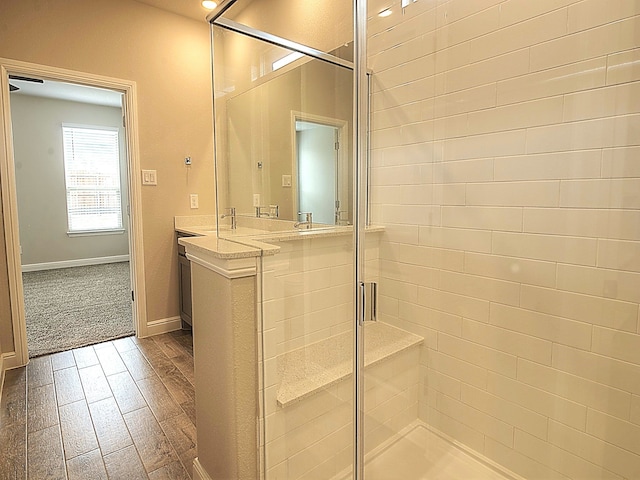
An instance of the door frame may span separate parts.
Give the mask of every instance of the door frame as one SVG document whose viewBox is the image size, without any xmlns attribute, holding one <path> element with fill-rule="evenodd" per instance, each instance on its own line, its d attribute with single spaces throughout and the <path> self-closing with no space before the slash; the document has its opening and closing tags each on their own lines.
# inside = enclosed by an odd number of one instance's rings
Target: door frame
<svg viewBox="0 0 640 480">
<path fill-rule="evenodd" d="M 9 74 L 41 78 L 45 80 L 64 82 L 109 89 L 123 93 L 123 117 L 125 125 L 128 179 L 129 205 L 129 244 L 133 321 L 137 336 L 142 337 L 147 335 L 146 293 L 145 286 L 140 163 L 138 140 L 137 100 L 136 83 L 131 81 L 9 59 L 0 58 L 0 189 L 2 200 L 2 218 L 6 251 L 14 350 L 4 354 L 5 369 L 26 365 L 28 361 L 28 355 L 20 247 L 15 169 L 9 91 Z"/>
</svg>

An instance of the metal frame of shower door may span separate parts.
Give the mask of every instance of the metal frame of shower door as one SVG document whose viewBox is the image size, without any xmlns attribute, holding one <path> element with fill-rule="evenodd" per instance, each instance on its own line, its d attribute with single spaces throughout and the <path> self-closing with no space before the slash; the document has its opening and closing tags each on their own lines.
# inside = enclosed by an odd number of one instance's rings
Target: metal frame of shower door
<svg viewBox="0 0 640 480">
<path fill-rule="evenodd" d="M 365 298 L 360 292 L 365 280 L 365 229 L 367 222 L 367 167 L 369 119 L 368 106 L 369 96 L 367 71 L 367 0 L 353 0 L 354 40 L 354 106 L 353 110 L 354 118 L 354 177 L 355 181 L 354 196 L 354 221 L 356 316 L 354 342 L 354 425 L 355 429 L 354 474 L 355 480 L 364 480 L 364 459 L 365 455 L 364 434 L 365 425 L 364 394 L 364 326 Z"/>
<path fill-rule="evenodd" d="M 354 10 L 354 42 L 355 62 L 351 62 L 313 48 L 239 23 L 221 16 L 238 0 L 222 0 L 218 5 L 207 17 L 210 24 L 291 50 L 328 63 L 354 71 L 354 90 L 353 119 L 354 153 L 353 172 L 355 181 L 354 196 L 354 231 L 353 235 L 355 280 L 353 292 L 354 304 L 354 382 L 353 388 L 354 410 L 353 414 L 355 443 L 353 462 L 354 480 L 364 480 L 364 396 L 362 390 L 363 383 L 361 373 L 364 367 L 364 339 L 363 324 L 364 300 L 360 292 L 360 285 L 364 278 L 364 260 L 365 228 L 368 221 L 367 193 L 368 161 L 367 163 L 369 119 L 368 115 L 369 101 L 368 88 L 369 82 L 366 64 L 367 24 L 367 0 L 353 0 Z"/>
<path fill-rule="evenodd" d="M 219 26 L 228 30 L 243 34 L 247 36 L 309 56 L 347 69 L 354 70 L 354 63 L 314 48 L 248 26 L 223 17 L 221 16 L 238 0 L 222 0 L 218 5 L 207 17 L 207 21 L 213 25 Z"/>
<path fill-rule="evenodd" d="M 225 18 L 219 17 L 212 24 L 262 41 L 300 53 L 331 64 L 351 70 L 354 70 L 354 63 L 302 44 L 253 28 Z"/>
</svg>

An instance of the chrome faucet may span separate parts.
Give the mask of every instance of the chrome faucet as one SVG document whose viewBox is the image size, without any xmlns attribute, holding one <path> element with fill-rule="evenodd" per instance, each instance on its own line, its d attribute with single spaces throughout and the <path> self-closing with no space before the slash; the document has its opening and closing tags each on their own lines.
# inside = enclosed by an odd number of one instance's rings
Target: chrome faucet
<svg viewBox="0 0 640 480">
<path fill-rule="evenodd" d="M 298 212 L 298 215 L 305 215 L 305 221 L 303 222 L 297 222 L 294 224 L 294 228 L 298 228 L 304 226 L 305 229 L 311 229 L 312 227 L 312 212 Z"/>
<path fill-rule="evenodd" d="M 269 211 L 265 212 L 262 211 L 267 208 L 269 207 L 260 206 L 256 206 L 255 208 L 256 216 L 257 218 L 266 217 L 270 217 L 270 213 Z"/>
<path fill-rule="evenodd" d="M 223 214 L 219 217 L 222 219 L 227 217 L 231 217 L 231 229 L 236 229 L 237 227 L 236 214 L 236 208 L 234 207 L 230 207 L 225 209 L 230 213 Z"/>
<path fill-rule="evenodd" d="M 256 206 L 255 209 L 256 217 L 259 218 L 263 217 L 272 218 L 279 218 L 279 205 L 269 205 L 267 206 Z M 263 211 L 268 208 L 268 211 Z"/>
</svg>

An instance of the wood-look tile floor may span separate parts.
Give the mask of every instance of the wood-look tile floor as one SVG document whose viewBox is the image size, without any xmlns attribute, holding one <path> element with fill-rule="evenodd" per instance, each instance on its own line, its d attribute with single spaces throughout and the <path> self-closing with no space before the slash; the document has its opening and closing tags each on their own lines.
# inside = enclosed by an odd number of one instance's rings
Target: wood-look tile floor
<svg viewBox="0 0 640 480">
<path fill-rule="evenodd" d="M 32 359 L 28 367 L 7 371 L 0 406 L 0 479 L 55 479 L 82 480 L 101 479 L 120 480 L 159 479 L 184 480 L 192 478 L 192 462 L 196 456 L 194 371 L 192 338 L 190 332 L 179 331 L 144 339 L 130 337 Z"/>
</svg>

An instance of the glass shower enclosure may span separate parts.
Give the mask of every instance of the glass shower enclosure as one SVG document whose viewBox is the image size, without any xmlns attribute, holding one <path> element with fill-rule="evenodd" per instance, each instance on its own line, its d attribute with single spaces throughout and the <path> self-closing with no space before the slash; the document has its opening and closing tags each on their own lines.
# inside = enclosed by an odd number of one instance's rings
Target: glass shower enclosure
<svg viewBox="0 0 640 480">
<path fill-rule="evenodd" d="M 315 2 L 224 0 L 212 17 L 217 205 L 222 216 L 217 235 L 237 242 L 278 246 L 278 252 L 260 257 L 259 331 L 261 476 L 268 479 L 429 479 L 584 479 L 640 479 L 640 252 L 640 10 L 635 2 L 492 0 L 387 0 Z M 235 229 L 225 218 L 234 211 Z"/>
<path fill-rule="evenodd" d="M 354 412 L 359 398 L 353 380 L 356 345 L 356 255 L 354 225 L 358 220 L 356 181 L 359 173 L 355 159 L 359 147 L 354 141 L 354 82 L 352 8 L 349 2 L 335 2 L 334 6 L 310 5 L 293 12 L 288 2 L 261 2 L 239 1 L 222 4 L 212 24 L 217 203 L 220 215 L 233 214 L 234 224 L 223 220 L 218 225 L 218 236 L 234 241 L 266 242 L 279 248 L 276 254 L 261 257 L 259 287 L 260 436 L 261 474 L 266 478 L 329 478 L 339 475 L 350 477 L 356 464 Z"/>
</svg>

